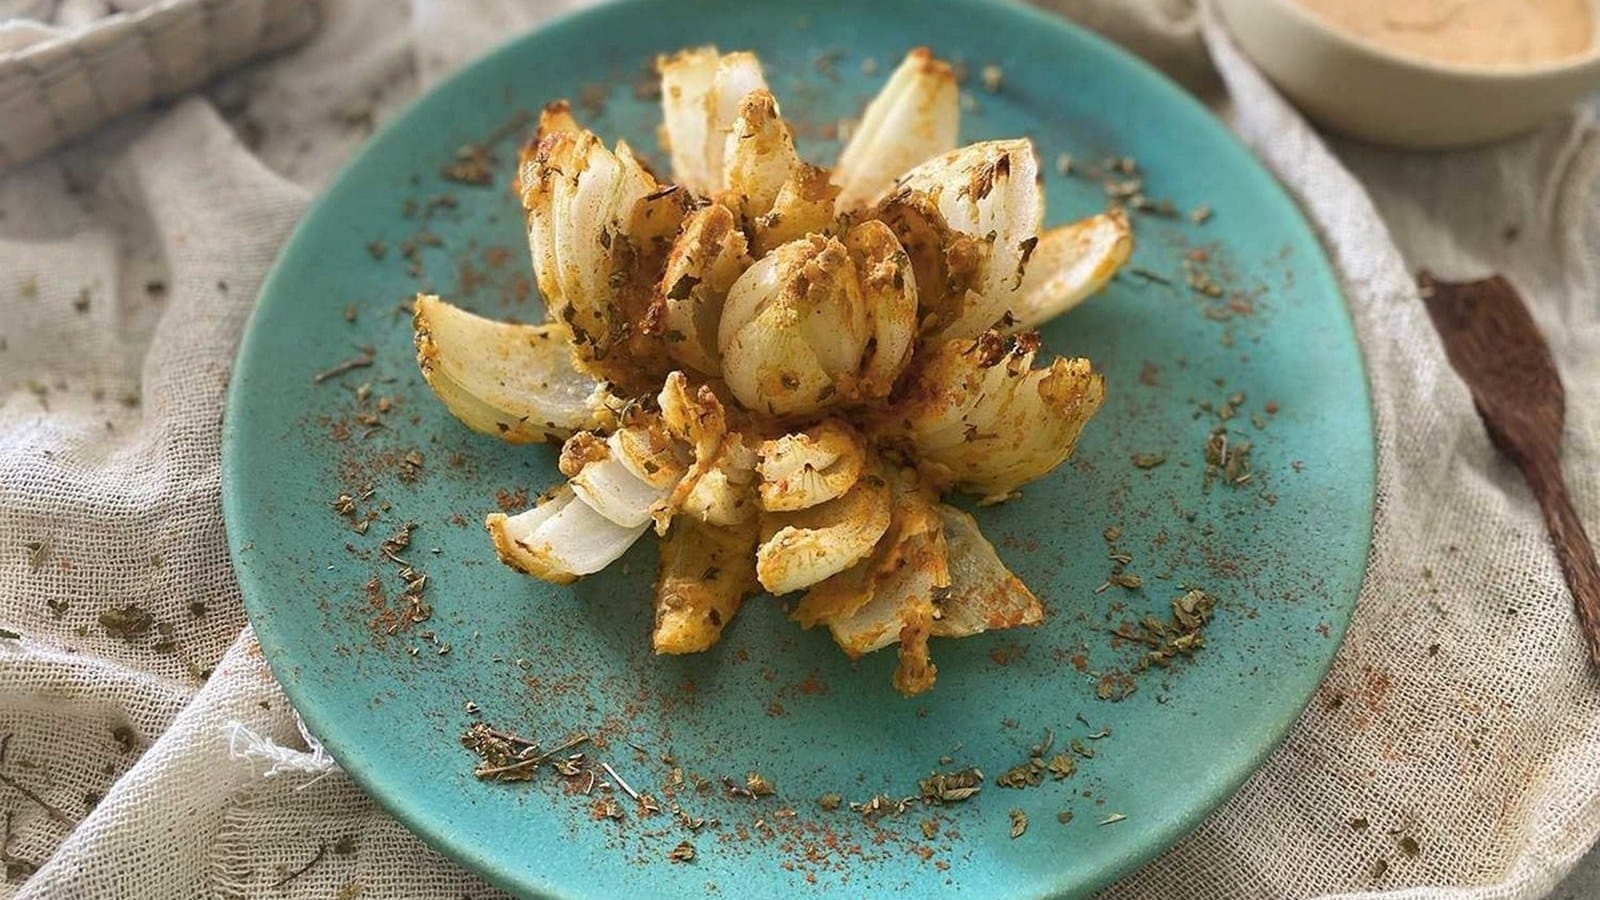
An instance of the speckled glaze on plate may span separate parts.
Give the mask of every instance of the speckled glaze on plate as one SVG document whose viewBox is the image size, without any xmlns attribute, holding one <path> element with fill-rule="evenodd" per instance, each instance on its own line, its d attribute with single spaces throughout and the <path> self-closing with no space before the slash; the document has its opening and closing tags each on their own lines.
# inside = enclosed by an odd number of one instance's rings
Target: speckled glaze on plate
<svg viewBox="0 0 1600 900">
<path fill-rule="evenodd" d="M 1222 127 L 1171 83 L 1097 38 L 1029 9 L 973 0 L 807 3 L 632 0 L 605 4 L 516 40 L 434 89 L 368 144 L 299 227 L 266 285 L 240 351 L 225 424 L 224 499 L 233 558 L 262 649 L 307 724 L 359 784 L 427 841 L 495 883 L 522 894 L 566 897 L 848 895 L 1077 896 L 1103 886 L 1175 842 L 1240 785 L 1287 732 L 1332 660 L 1356 597 L 1370 536 L 1374 476 L 1370 414 L 1361 360 L 1337 284 L 1309 227 L 1280 188 Z M 463 186 L 439 176 L 459 146 L 484 139 L 516 113 L 565 95 L 601 135 L 625 137 L 658 162 L 656 101 L 638 96 L 654 53 L 708 42 L 757 50 L 812 159 L 832 160 L 836 120 L 856 113 L 906 49 L 924 43 L 976 71 L 992 63 L 1004 74 L 997 94 L 972 79 L 962 139 L 1030 135 L 1044 158 L 1051 223 L 1079 218 L 1105 205 L 1099 182 L 1058 173 L 1056 157 L 1136 156 L 1151 196 L 1215 210 L 1208 224 L 1139 215 L 1134 265 L 1157 278 L 1129 274 L 1045 333 L 1047 348 L 1091 356 L 1109 377 L 1109 399 L 1070 463 L 1010 504 L 977 512 L 984 531 L 1050 610 L 1041 628 L 934 644 L 938 686 L 910 701 L 890 689 L 891 651 L 850 664 L 822 632 L 799 632 L 772 598 L 753 598 L 713 651 L 689 658 L 654 658 L 648 644 L 655 543 L 647 539 L 610 570 L 570 588 L 541 584 L 498 565 L 479 524 L 501 491 L 535 494 L 558 478 L 553 448 L 509 446 L 465 431 L 434 400 L 414 367 L 408 318 L 396 305 L 426 287 L 489 315 L 538 320 L 518 208 L 506 189 L 516 138 L 499 143 L 493 186 Z M 678 794 L 686 814 L 721 821 L 691 834 L 666 814 L 602 822 L 549 771 L 525 784 L 479 783 L 458 735 L 478 719 L 553 743 L 576 729 L 602 729 L 606 745 L 589 749 L 635 787 L 664 799 L 665 753 L 713 789 Z M 1134 675 L 1135 693 L 1118 703 L 1096 696 L 1103 675 L 1129 670 L 1142 653 L 1108 634 L 1119 622 L 1163 614 L 1185 583 L 1210 590 L 1222 603 L 1194 660 Z M 398 569 L 375 549 L 406 520 L 420 524 L 403 555 L 427 573 L 432 619 L 390 635 L 363 588 L 377 574 L 392 606 Z M 921 776 L 974 764 L 990 777 L 973 800 L 877 819 L 817 806 L 826 791 L 850 801 L 915 794 Z M 993 776 L 1024 759 L 1046 730 L 1095 751 L 1072 778 L 1018 791 L 996 787 Z M 1255 476 L 1243 487 L 1203 486 L 1203 446 L 1227 397 L 1246 395 L 1229 426 L 1232 441 L 1253 441 Z M 329 507 L 337 494 L 371 483 L 377 519 L 363 535 Z M 1111 568 L 1104 531 L 1114 525 L 1144 587 L 1097 591 Z M 1227 294 L 1214 300 L 1187 288 L 1183 260 L 1197 248 Z M 756 800 L 727 797 L 719 779 L 766 775 L 778 796 Z M 375 347 L 375 363 L 313 384 L 313 378 L 361 346 Z M 687 838 L 698 851 L 693 863 L 671 863 L 666 853 Z M 1010 838 L 1012 808 L 1031 818 L 1026 834 Z M 1139 453 L 1167 457 L 1148 471 L 1130 462 Z"/>
</svg>

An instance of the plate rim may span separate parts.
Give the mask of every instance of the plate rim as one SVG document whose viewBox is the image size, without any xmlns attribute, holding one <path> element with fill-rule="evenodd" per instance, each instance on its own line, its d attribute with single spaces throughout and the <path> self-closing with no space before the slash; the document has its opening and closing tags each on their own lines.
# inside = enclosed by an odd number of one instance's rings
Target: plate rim
<svg viewBox="0 0 1600 900">
<path fill-rule="evenodd" d="M 246 556 L 249 542 L 241 462 L 241 421 L 250 374 L 246 360 L 254 359 L 267 298 L 281 291 L 277 284 L 288 277 L 286 261 L 310 240 L 314 226 L 332 197 L 363 168 L 379 144 L 403 127 L 431 97 L 496 60 L 517 56 L 524 44 L 585 27 L 586 21 L 625 8 L 645 9 L 671 5 L 673 0 L 605 0 L 561 14 L 512 36 L 470 60 L 411 99 L 365 141 L 318 193 L 282 244 L 256 296 L 232 363 L 222 422 L 220 473 L 223 517 L 229 555 L 245 611 L 268 666 L 296 712 L 361 791 L 418 838 L 490 884 L 516 895 L 579 896 L 532 870 L 506 871 L 467 842 L 438 827 L 424 806 L 410 806 L 398 792 L 386 791 L 361 752 L 347 752 L 343 738 L 323 739 L 331 731 L 312 693 L 284 671 L 294 663 L 265 648 L 277 640 L 257 628 L 257 605 L 271 589 Z M 1349 598 L 1346 610 L 1330 623 L 1329 652 L 1315 667 L 1315 685 L 1321 685 L 1338 656 L 1355 613 L 1370 563 L 1377 495 L 1378 449 L 1369 364 L 1341 277 L 1313 219 L 1256 153 L 1203 103 L 1134 52 L 1065 17 L 1015 0 L 938 0 L 948 10 L 967 10 L 1020 18 L 1018 24 L 1051 32 L 1055 39 L 1090 43 L 1122 65 L 1116 76 L 1135 79 L 1141 87 L 1193 112 L 1213 139 L 1232 146 L 1246 162 L 1245 167 L 1304 226 L 1319 251 L 1309 263 L 1314 274 L 1341 303 L 1335 325 L 1354 350 L 1358 372 L 1361 442 L 1368 450 L 1358 461 L 1366 489 L 1361 492 L 1360 550 L 1352 550 L 1331 594 Z M 1314 685 L 1292 715 L 1262 730 L 1270 735 L 1194 795 L 1197 801 L 1169 823 L 1153 827 L 1145 839 L 1081 884 L 1049 884 L 1050 896 L 1093 893 L 1108 887 L 1167 852 L 1230 800 L 1281 747 L 1317 693 Z"/>
</svg>

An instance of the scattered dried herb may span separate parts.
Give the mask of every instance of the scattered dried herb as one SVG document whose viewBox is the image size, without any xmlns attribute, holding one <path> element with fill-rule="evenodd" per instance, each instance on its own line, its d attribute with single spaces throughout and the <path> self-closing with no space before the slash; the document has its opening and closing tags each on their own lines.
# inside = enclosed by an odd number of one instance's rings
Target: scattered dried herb
<svg viewBox="0 0 1600 900">
<path fill-rule="evenodd" d="M 43 799 L 40 795 L 4 773 L 0 773 L 0 782 L 9 787 L 39 807 L 51 818 L 70 827 L 76 825 L 75 821 L 58 808 Z"/>
<path fill-rule="evenodd" d="M 371 347 L 363 347 L 358 354 L 314 375 L 312 380 L 314 384 L 319 384 L 329 379 L 353 370 L 372 366 L 375 360 L 375 349 Z"/>
<path fill-rule="evenodd" d="M 111 729 L 111 736 L 117 743 L 121 753 L 125 755 L 133 751 L 139 744 L 138 735 L 130 725 L 122 724 Z"/>
<path fill-rule="evenodd" d="M 1186 284 L 1193 292 L 1212 299 L 1221 298 L 1224 294 L 1224 290 L 1206 265 L 1209 256 L 1205 251 L 1197 250 L 1192 252 L 1184 259 L 1183 264 Z"/>
<path fill-rule="evenodd" d="M 1047 728 L 1041 741 L 1031 746 L 1029 750 L 1030 757 L 1040 757 L 1054 745 L 1055 739 L 1055 734 L 1053 729 Z"/>
<path fill-rule="evenodd" d="M 410 546 L 411 533 L 420 526 L 412 520 L 403 523 L 395 533 L 380 543 L 380 551 L 385 557 L 402 565 L 411 565 L 397 555 Z"/>
<path fill-rule="evenodd" d="M 480 757 L 481 762 L 474 770 L 474 775 L 482 780 L 503 781 L 523 781 L 531 779 L 533 772 L 545 761 L 590 740 L 589 734 L 580 732 L 550 750 L 541 752 L 538 742 L 507 732 L 499 731 L 480 721 L 469 727 L 460 737 L 460 744 Z M 563 774 L 562 768 L 558 759 L 554 767 Z"/>
<path fill-rule="evenodd" d="M 30 861 L 17 857 L 12 856 L 8 853 L 0 853 L 0 862 L 4 863 L 4 876 L 7 883 L 18 883 L 32 876 L 38 870 L 39 865 Z"/>
<path fill-rule="evenodd" d="M 1164 454 L 1150 453 L 1134 453 L 1132 456 L 1132 462 L 1135 467 L 1144 470 L 1149 470 L 1160 466 L 1166 462 L 1166 458 Z"/>
<path fill-rule="evenodd" d="M 1129 200 L 1129 205 L 1134 211 L 1164 218 L 1177 218 L 1179 214 L 1175 204 L 1169 199 L 1153 199 L 1141 192 L 1133 195 Z"/>
<path fill-rule="evenodd" d="M 1096 695 L 1099 699 L 1110 702 L 1120 702 L 1137 691 L 1137 685 L 1129 674 L 1113 670 L 1102 675 L 1096 689 Z"/>
<path fill-rule="evenodd" d="M 455 160 L 441 168 L 440 174 L 445 180 L 472 186 L 486 186 L 492 184 L 494 172 L 494 160 L 488 149 L 482 145 L 472 144 L 458 148 Z"/>
<path fill-rule="evenodd" d="M 638 803 L 641 796 L 624 780 L 621 777 L 609 763 L 601 762 L 600 766 L 620 789 L 631 799 Z"/>
<path fill-rule="evenodd" d="M 999 775 L 996 779 L 996 784 L 1001 787 L 1018 789 L 1040 785 L 1043 779 L 1041 775 L 1042 767 L 1036 768 L 1029 761 L 1012 767 Z"/>
<path fill-rule="evenodd" d="M 329 849 L 327 844 L 323 842 L 318 848 L 316 852 L 307 863 L 293 870 L 269 886 L 273 888 L 283 887 L 308 871 L 325 857 Z"/>
<path fill-rule="evenodd" d="M 1226 426 L 1218 426 L 1209 435 L 1204 447 L 1204 487 L 1208 489 L 1213 481 L 1219 479 L 1231 487 L 1239 487 L 1251 481 L 1254 476 L 1251 466 L 1252 443 L 1247 440 L 1231 440 Z"/>
<path fill-rule="evenodd" d="M 925 803 L 934 804 L 954 803 L 966 800 L 978 793 L 984 777 L 981 771 L 974 766 L 950 773 L 933 773 L 919 782 L 920 797 Z"/>
<path fill-rule="evenodd" d="M 1207 624 L 1215 608 L 1215 599 L 1204 591 L 1199 589 L 1190 589 L 1172 601 L 1172 613 L 1174 621 L 1180 629 L 1190 632 L 1197 632 Z"/>
<path fill-rule="evenodd" d="M 1070 756 L 1063 753 L 1058 753 L 1050 759 L 1045 767 L 1054 780 L 1062 780 L 1076 774 L 1076 761 Z"/>
<path fill-rule="evenodd" d="M 842 798 L 838 793 L 823 793 L 818 799 L 818 805 L 825 811 L 831 812 L 837 810 L 840 806 L 842 802 Z"/>
<path fill-rule="evenodd" d="M 25 549 L 27 550 L 30 572 L 37 573 L 48 559 L 54 547 L 50 541 L 31 541 L 24 544 Z"/>
<path fill-rule="evenodd" d="M 1129 274 L 1150 282 L 1168 286 L 1172 285 L 1173 281 L 1167 277 L 1147 268 L 1138 266 L 1133 266 L 1128 268 Z"/>
<path fill-rule="evenodd" d="M 1070 823 L 1073 818 L 1073 812 L 1070 810 L 1063 810 L 1058 812 L 1056 817 L 1058 822 L 1064 825 Z"/>
<path fill-rule="evenodd" d="M 916 797 L 896 799 L 886 794 L 879 794 L 864 802 L 851 802 L 848 807 L 853 811 L 860 813 L 864 818 L 873 819 L 886 814 L 892 814 L 898 816 L 904 814 Z"/>
<path fill-rule="evenodd" d="M 129 642 L 148 634 L 154 624 L 153 615 L 136 604 L 125 605 L 100 612 L 98 619 L 100 625 L 111 636 Z"/>
<path fill-rule="evenodd" d="M 419 476 L 424 462 L 424 458 L 420 451 L 413 449 L 404 454 L 398 467 L 397 476 L 401 482 L 409 484 L 416 482 Z"/>
<path fill-rule="evenodd" d="M 1213 614 L 1216 602 L 1214 598 L 1203 590 L 1191 589 L 1171 600 L 1171 618 L 1166 621 L 1154 616 L 1148 616 L 1140 623 L 1124 622 L 1111 632 L 1117 638 L 1144 645 L 1150 648 L 1133 666 L 1134 673 L 1142 672 L 1152 666 L 1167 667 L 1175 658 L 1191 656 L 1205 645 L 1203 630 Z"/>
<path fill-rule="evenodd" d="M 527 111 L 520 110 L 480 142 L 461 146 L 456 152 L 454 160 L 441 168 L 440 176 L 448 181 L 473 186 L 487 186 L 493 183 L 495 160 L 493 153 L 494 146 L 523 128 L 531 117 Z"/>
<path fill-rule="evenodd" d="M 1108 178 L 1101 183 L 1105 193 L 1109 199 L 1126 201 L 1142 195 L 1143 185 L 1143 180 L 1139 178 L 1128 178 L 1124 179 Z"/>
<path fill-rule="evenodd" d="M 1421 851 L 1420 844 L 1412 837 L 1407 835 L 1401 837 L 1399 841 L 1400 848 L 1405 855 L 1412 857 L 1419 855 Z"/>
<path fill-rule="evenodd" d="M 1029 822 L 1028 818 L 1025 812 L 1017 808 L 1013 808 L 1008 813 L 1010 820 L 1010 837 L 1013 839 L 1020 837 L 1027 829 Z"/>
<path fill-rule="evenodd" d="M 775 789 L 769 780 L 758 772 L 747 772 L 745 783 L 745 788 L 749 795 L 758 798 L 775 794 Z"/>
<path fill-rule="evenodd" d="M 696 850 L 693 844 L 689 841 L 685 840 L 668 852 L 667 857 L 672 863 L 685 863 L 693 861 L 696 855 Z"/>
<path fill-rule="evenodd" d="M 1113 824 L 1127 820 L 1127 815 L 1119 813 L 1113 813 L 1100 820 L 1099 825 L 1104 826 Z"/>
</svg>

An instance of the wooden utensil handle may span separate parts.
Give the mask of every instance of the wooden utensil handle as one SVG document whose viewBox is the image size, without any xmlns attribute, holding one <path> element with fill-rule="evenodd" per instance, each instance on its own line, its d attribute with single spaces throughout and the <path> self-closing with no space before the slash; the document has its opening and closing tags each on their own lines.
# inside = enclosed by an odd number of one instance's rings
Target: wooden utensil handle
<svg viewBox="0 0 1600 900">
<path fill-rule="evenodd" d="M 1524 471 L 1541 507 L 1552 542 L 1572 593 L 1586 644 L 1592 660 L 1600 667 L 1600 563 L 1573 504 L 1557 458 L 1542 454 L 1538 458 L 1525 461 Z"/>
</svg>

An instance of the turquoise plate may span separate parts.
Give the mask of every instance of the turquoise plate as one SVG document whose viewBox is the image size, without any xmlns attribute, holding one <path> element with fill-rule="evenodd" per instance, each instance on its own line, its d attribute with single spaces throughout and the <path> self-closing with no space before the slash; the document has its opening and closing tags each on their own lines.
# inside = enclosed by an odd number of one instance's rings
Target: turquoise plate
<svg viewBox="0 0 1600 900">
<path fill-rule="evenodd" d="M 1361 358 L 1336 281 L 1311 229 L 1279 186 L 1202 106 L 1133 58 L 1070 25 L 1025 8 L 976 0 L 778 3 L 743 0 L 624 0 L 562 20 L 504 46 L 433 90 L 370 142 L 297 229 L 267 282 L 240 351 L 225 424 L 224 499 L 232 556 L 260 645 L 302 717 L 357 783 L 428 842 L 498 885 L 522 894 L 575 897 L 909 893 L 1012 897 L 1083 894 L 1110 883 L 1174 842 L 1229 796 L 1285 736 L 1334 656 L 1358 590 L 1370 537 L 1374 474 L 1371 422 Z M 1041 628 L 936 644 L 938 686 L 910 701 L 891 691 L 892 652 L 849 663 L 823 633 L 798 631 L 777 600 L 754 598 L 711 652 L 688 658 L 654 658 L 648 644 L 655 545 L 647 540 L 611 569 L 572 588 L 543 584 L 498 565 L 479 525 L 485 513 L 558 480 L 552 448 L 510 446 L 465 431 L 434 400 L 414 367 L 408 317 L 397 306 L 424 288 L 493 316 L 538 320 L 518 208 L 508 192 L 520 113 L 568 96 L 591 127 L 660 159 L 647 65 L 657 52 L 706 43 L 757 50 L 810 158 L 832 160 L 837 121 L 857 112 L 906 50 L 925 43 L 973 72 L 962 139 L 1029 135 L 1045 163 L 1051 223 L 1085 216 L 1106 204 L 1100 181 L 1057 171 L 1060 153 L 1097 164 L 1113 153 L 1137 158 L 1149 197 L 1215 211 L 1209 222 L 1139 214 L 1134 271 L 1044 333 L 1047 348 L 1090 356 L 1109 377 L 1109 398 L 1071 463 L 1006 505 L 977 512 L 984 530 L 1050 610 Z M 599 735 L 587 752 L 666 806 L 672 756 L 687 782 L 672 793 L 696 832 L 668 812 L 602 820 L 604 790 L 544 770 L 530 783 L 480 783 L 458 736 L 475 720 L 552 742 L 581 729 Z M 1184 584 L 1209 590 L 1220 606 L 1195 657 L 1133 674 L 1145 649 L 1110 634 L 1120 623 L 1165 615 Z M 870 815 L 817 803 L 828 792 L 849 803 L 916 794 L 918 778 L 973 764 L 989 777 L 968 802 Z M 399 575 L 378 544 L 408 520 L 419 525 L 401 556 L 426 573 L 430 620 L 393 630 Z M 1253 443 L 1251 476 L 1242 485 L 1204 484 L 1204 443 L 1237 392 L 1228 440 Z M 1049 731 L 1077 765 L 1073 777 L 1012 790 L 994 782 Z M 490 186 L 443 178 L 458 149 L 500 133 Z M 1143 587 L 1109 587 L 1107 528 Z M 777 795 L 753 800 L 728 794 L 751 771 L 770 779 Z M 330 507 L 342 491 L 358 495 L 356 517 L 376 516 L 363 534 Z M 313 380 L 364 345 L 375 350 L 371 365 Z M 993 64 L 1004 77 L 991 93 L 976 74 Z M 685 839 L 698 851 L 692 863 L 667 858 Z M 1189 276 L 1218 283 L 1220 298 L 1191 289 Z M 1135 453 L 1165 457 L 1154 469 L 1134 466 Z M 1012 838 L 1013 809 L 1032 824 Z"/>
</svg>

